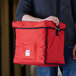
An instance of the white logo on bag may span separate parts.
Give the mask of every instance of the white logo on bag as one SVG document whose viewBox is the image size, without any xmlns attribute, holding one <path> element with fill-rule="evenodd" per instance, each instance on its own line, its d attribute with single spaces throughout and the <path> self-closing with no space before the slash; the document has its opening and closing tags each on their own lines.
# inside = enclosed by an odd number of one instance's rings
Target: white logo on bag
<svg viewBox="0 0 76 76">
<path fill-rule="evenodd" d="M 25 56 L 30 56 L 30 50 L 26 50 L 25 52 Z"/>
</svg>

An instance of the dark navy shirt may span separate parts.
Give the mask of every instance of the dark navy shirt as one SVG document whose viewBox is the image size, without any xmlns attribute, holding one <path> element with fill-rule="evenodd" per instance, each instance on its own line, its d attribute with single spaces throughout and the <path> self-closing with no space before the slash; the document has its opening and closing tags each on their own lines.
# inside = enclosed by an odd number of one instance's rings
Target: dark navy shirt
<svg viewBox="0 0 76 76">
<path fill-rule="evenodd" d="M 27 14 L 31 15 L 35 17 L 42 18 L 43 19 L 50 16 L 56 16 L 56 0 L 19 0 L 19 1 L 16 11 L 16 19 L 17 21 L 21 21 L 23 16 L 23 15 Z M 65 37 L 65 45 L 68 44 L 76 43 L 75 42 L 75 29 L 76 15 L 76 0 L 60 0 L 60 15 L 59 20 L 64 23 L 66 24 Z"/>
</svg>

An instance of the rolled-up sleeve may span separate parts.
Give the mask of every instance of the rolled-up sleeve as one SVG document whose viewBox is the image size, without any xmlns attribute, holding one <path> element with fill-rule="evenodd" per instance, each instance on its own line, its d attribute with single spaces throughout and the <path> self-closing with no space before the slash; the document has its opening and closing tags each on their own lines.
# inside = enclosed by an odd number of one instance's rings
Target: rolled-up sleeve
<svg viewBox="0 0 76 76">
<path fill-rule="evenodd" d="M 75 24 L 76 22 L 76 0 L 72 0 L 72 12 L 74 20 Z"/>
<path fill-rule="evenodd" d="M 18 21 L 22 21 L 22 17 L 26 14 L 31 14 L 32 8 L 32 1 L 30 0 L 19 0 L 16 10 L 16 20 Z"/>
</svg>

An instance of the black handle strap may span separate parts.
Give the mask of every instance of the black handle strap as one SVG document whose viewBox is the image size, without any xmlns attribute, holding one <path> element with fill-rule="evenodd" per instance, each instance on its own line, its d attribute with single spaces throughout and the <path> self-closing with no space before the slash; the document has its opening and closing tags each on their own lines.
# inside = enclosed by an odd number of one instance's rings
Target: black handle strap
<svg viewBox="0 0 76 76">
<path fill-rule="evenodd" d="M 60 0 L 56 0 L 56 17 L 58 17 L 59 19 L 60 13 Z"/>
<path fill-rule="evenodd" d="M 60 0 L 56 0 L 56 17 L 58 17 L 59 19 L 60 13 Z M 58 36 L 58 30 L 56 30 L 56 36 Z M 59 29 L 59 24 L 58 26 L 55 27 Z"/>
</svg>

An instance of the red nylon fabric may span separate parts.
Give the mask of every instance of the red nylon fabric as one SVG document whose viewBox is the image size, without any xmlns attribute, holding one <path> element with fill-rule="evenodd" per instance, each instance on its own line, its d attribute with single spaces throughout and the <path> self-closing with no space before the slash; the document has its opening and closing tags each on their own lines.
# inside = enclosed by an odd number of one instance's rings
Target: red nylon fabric
<svg viewBox="0 0 76 76">
<path fill-rule="evenodd" d="M 31 65 L 46 66 L 60 66 L 58 65 L 62 64 L 60 65 L 65 64 L 64 55 L 64 30 L 60 30 L 58 33 L 58 36 L 56 36 L 56 30 L 49 28 L 47 28 L 47 30 L 48 29 L 46 33 L 46 29 L 46 28 L 43 28 L 44 27 L 51 27 L 56 28 L 56 25 L 51 21 L 44 21 L 38 22 L 22 21 L 13 21 L 12 26 L 14 28 L 15 28 L 16 35 L 15 46 L 15 52 L 14 61 L 12 62 L 19 64 Z M 59 29 L 64 29 L 66 28 L 65 23 L 64 25 L 61 21 L 59 24 Z M 25 29 L 26 28 L 37 28 L 35 29 Z M 46 61 L 47 64 L 45 64 L 45 59 Z M 41 27 L 43 27 L 42 28 L 38 28 Z M 46 47 L 47 44 L 47 49 Z M 23 27 L 24 29 L 22 29 Z M 45 56 L 46 54 L 46 58 Z M 18 29 L 19 28 L 21 29 Z M 28 55 L 30 56 L 27 56 Z"/>
</svg>

